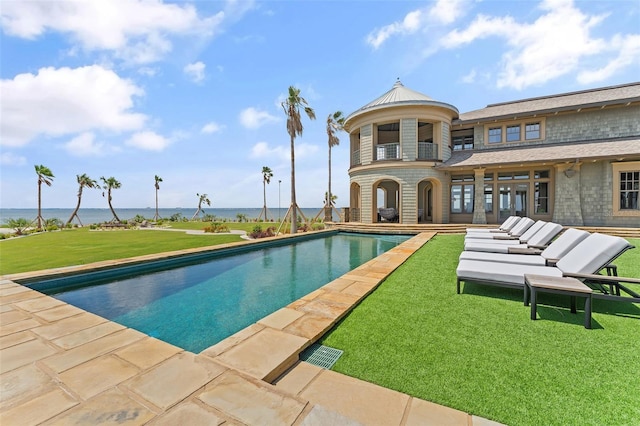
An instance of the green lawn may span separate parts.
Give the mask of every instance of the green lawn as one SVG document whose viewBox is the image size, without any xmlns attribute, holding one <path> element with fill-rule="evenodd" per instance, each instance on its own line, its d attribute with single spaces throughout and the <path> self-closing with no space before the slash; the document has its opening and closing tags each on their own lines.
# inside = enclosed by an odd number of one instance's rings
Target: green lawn
<svg viewBox="0 0 640 426">
<path fill-rule="evenodd" d="M 465 283 L 463 294 L 457 295 L 455 269 L 463 244 L 463 236 L 437 236 L 415 254 L 357 307 L 323 339 L 323 344 L 345 351 L 333 370 L 408 394 L 510 425 L 638 425 L 640 417 L 640 305 L 594 300 L 593 330 L 584 329 L 581 309 L 576 316 L 569 313 L 567 299 L 541 294 L 538 321 L 530 321 L 530 309 L 522 305 L 522 291 Z M 640 277 L 640 248 L 626 252 L 617 262 L 620 275 Z M 640 239 L 630 241 L 639 248 Z"/>
<path fill-rule="evenodd" d="M 125 230 L 91 231 L 88 227 L 35 234 L 24 237 L 0 240 L 0 275 L 39 270 L 57 267 L 85 264 L 105 260 L 117 259 L 149 254 L 242 241 L 239 235 L 217 234 L 191 235 L 180 232 L 145 230 Z M 199 223 L 194 229 L 202 229 L 203 224 Z"/>
</svg>

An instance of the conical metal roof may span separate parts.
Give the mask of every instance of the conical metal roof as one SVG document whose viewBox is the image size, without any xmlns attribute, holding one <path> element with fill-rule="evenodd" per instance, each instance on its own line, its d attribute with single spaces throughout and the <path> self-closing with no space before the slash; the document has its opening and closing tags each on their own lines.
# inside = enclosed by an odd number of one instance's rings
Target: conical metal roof
<svg viewBox="0 0 640 426">
<path fill-rule="evenodd" d="M 426 95 L 405 87 L 399 79 L 398 79 L 390 90 L 381 96 L 362 107 L 351 114 L 347 117 L 346 122 L 361 114 L 374 110 L 397 106 L 415 105 L 432 106 L 452 110 L 457 117 L 458 113 L 458 109 L 449 104 L 437 101 Z"/>
</svg>

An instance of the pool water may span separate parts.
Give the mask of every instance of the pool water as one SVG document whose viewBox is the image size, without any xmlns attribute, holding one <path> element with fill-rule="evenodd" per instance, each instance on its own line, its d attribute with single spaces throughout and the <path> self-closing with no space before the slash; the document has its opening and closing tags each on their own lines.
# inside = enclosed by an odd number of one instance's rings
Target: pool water
<svg viewBox="0 0 640 426">
<path fill-rule="evenodd" d="M 40 290 L 60 300 L 195 353 L 199 352 L 324 285 L 406 240 L 409 236 L 388 236 L 339 233 L 328 237 L 310 239 L 285 245 L 262 248 L 226 256 L 219 256 L 206 260 L 199 259 L 185 266 L 184 258 L 179 266 L 164 263 L 163 269 L 137 273 L 129 270 L 125 276 L 107 280 L 99 277 L 92 281 L 90 273 L 78 286 L 78 277 L 73 278 L 75 284 L 60 288 L 60 282 L 52 288 Z M 29 286 L 39 290 L 37 283 Z"/>
</svg>

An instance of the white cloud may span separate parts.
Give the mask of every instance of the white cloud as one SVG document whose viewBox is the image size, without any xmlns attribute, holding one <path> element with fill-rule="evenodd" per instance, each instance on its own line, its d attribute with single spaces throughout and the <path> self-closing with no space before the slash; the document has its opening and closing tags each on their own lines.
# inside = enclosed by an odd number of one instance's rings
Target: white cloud
<svg viewBox="0 0 640 426">
<path fill-rule="evenodd" d="M 69 154 L 80 157 L 91 156 L 101 156 L 105 154 L 106 146 L 104 142 L 95 142 L 95 135 L 90 132 L 85 132 L 70 140 L 63 146 Z"/>
<path fill-rule="evenodd" d="M 290 145 L 279 145 L 271 148 L 267 142 L 259 142 L 253 146 L 250 153 L 250 158 L 265 158 L 263 159 L 276 158 L 282 160 L 290 160 Z M 318 146 L 305 143 L 295 143 L 295 159 L 301 159 L 315 155 L 319 150 Z"/>
<path fill-rule="evenodd" d="M 223 22 L 227 19 L 235 20 L 253 7 L 253 2 L 244 2 L 230 1 L 225 4 L 225 9 L 211 16 L 199 17 L 195 7 L 190 4 L 165 3 L 155 0 L 135 0 L 101 1 L 68 0 L 64 1 L 15 1 L 3 2 L 0 20 L 4 33 L 14 36 L 33 40 L 48 31 L 55 31 L 69 35 L 72 40 L 88 51 L 102 50 L 114 52 L 115 56 L 137 63 L 148 63 L 159 59 L 173 49 L 169 37 L 178 35 L 211 36 L 221 31 Z"/>
<path fill-rule="evenodd" d="M 253 107 L 249 107 L 241 111 L 239 118 L 240 123 L 247 128 L 254 129 L 258 128 L 267 123 L 271 122 L 275 122 L 279 121 L 278 117 L 274 116 L 270 114 L 266 111 L 261 111 Z"/>
<path fill-rule="evenodd" d="M 20 74 L 12 79 L 0 80 L 0 91 L 3 97 L 0 106 L 0 143 L 4 146 L 23 146 L 39 136 L 61 136 L 98 129 L 118 132 L 141 129 L 148 118 L 143 114 L 132 112 L 134 97 L 143 95 L 144 91 L 129 80 L 120 78 L 116 73 L 97 65 L 78 68 L 41 68 L 37 74 Z"/>
<path fill-rule="evenodd" d="M 615 36 L 610 40 L 594 37 L 591 32 L 608 16 L 585 14 L 575 6 L 573 0 L 543 0 L 539 6 L 543 13 L 532 23 L 518 23 L 510 16 L 496 17 L 480 15 L 465 29 L 452 31 L 440 40 L 444 48 L 453 48 L 469 44 L 477 40 L 492 37 L 498 37 L 504 40 L 508 48 L 502 55 L 496 84 L 498 88 L 508 87 L 520 90 L 529 86 L 541 84 L 560 76 L 575 72 L 580 83 L 589 83 L 603 80 L 619 70 L 637 61 L 640 54 L 638 35 Z M 597 57 L 605 65 L 595 70 L 584 70 L 586 60 Z"/>
<path fill-rule="evenodd" d="M 464 75 L 461 79 L 462 82 L 467 84 L 475 82 L 476 76 L 477 73 L 475 69 L 472 69 L 468 74 Z"/>
<path fill-rule="evenodd" d="M 201 133 L 207 134 L 211 134 L 221 132 L 224 127 L 224 126 L 219 124 L 215 122 L 209 122 L 211 123 L 207 123 L 201 130 Z"/>
<path fill-rule="evenodd" d="M 366 40 L 374 49 L 378 49 L 386 40 L 395 35 L 406 35 L 415 33 L 421 30 L 429 30 L 431 26 L 438 25 L 448 25 L 452 23 L 463 14 L 467 6 L 467 0 L 437 0 L 431 7 L 423 8 L 412 11 L 406 14 L 403 20 L 394 22 L 372 32 L 368 35 Z"/>
<path fill-rule="evenodd" d="M 153 77 L 157 74 L 158 70 L 156 68 L 150 67 L 142 67 L 138 69 L 138 73 L 145 76 L 149 77 Z"/>
<path fill-rule="evenodd" d="M 154 151 L 162 151 L 172 142 L 166 138 L 151 131 L 144 131 L 133 134 L 125 143 L 126 145 L 135 147 L 143 150 Z"/>
<path fill-rule="evenodd" d="M 0 155 L 0 165 L 5 166 L 22 166 L 26 164 L 26 158 L 22 156 L 19 156 L 9 152 L 2 152 Z"/>
<path fill-rule="evenodd" d="M 204 72 L 206 66 L 203 62 L 199 61 L 198 62 L 192 63 L 185 66 L 183 70 L 186 75 L 193 81 L 197 83 L 203 81 L 205 76 Z"/>
<path fill-rule="evenodd" d="M 640 63 L 640 34 L 622 36 L 618 35 L 614 36 L 606 50 L 612 50 L 617 52 L 619 55 L 602 67 L 594 70 L 585 70 L 580 72 L 577 78 L 580 83 L 585 84 L 590 84 L 596 82 L 602 81 L 608 78 L 618 71 L 630 65 Z"/>
</svg>

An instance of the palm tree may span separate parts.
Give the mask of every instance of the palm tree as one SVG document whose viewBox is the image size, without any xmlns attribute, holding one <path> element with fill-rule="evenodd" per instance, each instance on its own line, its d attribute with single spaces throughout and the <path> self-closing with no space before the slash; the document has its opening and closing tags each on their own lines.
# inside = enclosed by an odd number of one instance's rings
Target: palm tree
<svg viewBox="0 0 640 426">
<path fill-rule="evenodd" d="M 208 198 L 207 194 L 200 194 L 198 193 L 196 194 L 199 198 L 199 202 L 198 207 L 191 220 L 194 220 L 199 214 L 202 210 L 204 212 L 201 208 L 203 202 L 210 206 L 211 204 L 210 200 Z"/>
<path fill-rule="evenodd" d="M 80 209 L 82 195 L 84 187 L 91 188 L 96 188 L 101 189 L 96 180 L 91 179 L 86 173 L 81 175 L 77 175 L 77 182 L 79 185 L 78 194 L 77 192 L 78 200 L 77 205 L 75 209 L 66 223 L 65 226 L 68 226 L 75 217 L 82 227 L 83 225 L 78 215 L 79 207 Z"/>
<path fill-rule="evenodd" d="M 303 134 L 303 126 L 301 121 L 300 108 L 303 108 L 307 116 L 312 120 L 316 119 L 314 110 L 310 107 L 305 99 L 300 96 L 300 90 L 291 85 L 288 90 L 288 96 L 286 100 L 281 103 L 282 108 L 287 116 L 287 131 L 290 136 L 291 152 L 291 203 L 290 210 L 292 215 L 291 222 L 291 234 L 297 233 L 297 212 L 298 208 L 296 200 L 295 185 L 295 152 L 294 145 L 295 137 Z"/>
<path fill-rule="evenodd" d="M 155 211 L 155 215 L 152 220 L 159 220 L 158 203 L 158 191 L 160 188 L 159 183 L 163 181 L 163 180 L 160 176 L 156 175 L 155 176 L 155 203 L 156 207 Z"/>
<path fill-rule="evenodd" d="M 109 177 L 107 180 L 104 176 L 100 178 L 107 190 L 107 195 L 109 207 L 113 215 L 115 222 L 120 222 L 120 220 L 113 208 L 111 203 L 112 199 L 112 189 L 119 189 L 122 184 L 113 177 Z M 105 195 L 103 191 L 103 197 Z"/>
<path fill-rule="evenodd" d="M 263 166 L 262 170 L 263 180 L 263 199 L 264 201 L 263 208 L 260 213 L 258 219 L 259 221 L 262 216 L 263 211 L 265 216 L 265 221 L 269 220 L 268 219 L 268 213 L 266 199 L 266 184 L 270 184 L 270 180 L 273 176 L 273 172 L 268 166 Z"/>
<path fill-rule="evenodd" d="M 345 118 L 340 110 L 327 116 L 326 130 L 328 137 L 328 190 L 325 203 L 325 221 L 330 220 L 332 216 L 331 211 L 334 199 L 331 190 L 331 150 L 333 146 L 337 146 L 340 142 L 336 134 L 337 131 L 342 131 L 344 126 Z"/>
<path fill-rule="evenodd" d="M 54 178 L 55 177 L 52 172 L 49 168 L 43 165 L 35 165 L 35 170 L 37 174 L 38 178 L 37 185 L 38 183 L 38 215 L 36 219 L 37 221 L 37 228 L 41 230 L 44 220 L 41 213 L 41 187 L 42 183 L 46 184 L 47 186 L 51 186 Z"/>
</svg>

